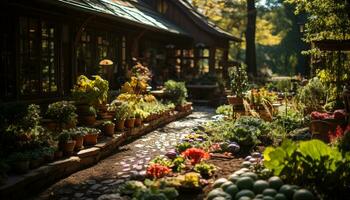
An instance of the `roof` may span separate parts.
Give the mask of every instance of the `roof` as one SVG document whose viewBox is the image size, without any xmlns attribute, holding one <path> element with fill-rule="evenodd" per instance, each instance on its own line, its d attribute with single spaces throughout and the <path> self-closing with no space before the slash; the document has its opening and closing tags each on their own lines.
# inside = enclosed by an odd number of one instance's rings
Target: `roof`
<svg viewBox="0 0 350 200">
<path fill-rule="evenodd" d="M 230 33 L 225 31 L 219 27 L 214 23 L 208 20 L 206 16 L 205 16 L 199 12 L 186 0 L 172 0 L 173 2 L 182 8 L 181 10 L 185 11 L 190 18 L 198 25 L 203 29 L 208 32 L 221 37 L 224 37 L 231 40 L 239 42 L 243 42 L 242 41 L 241 39 L 234 36 Z"/>
<path fill-rule="evenodd" d="M 94 12 L 116 18 L 123 22 L 144 27 L 172 33 L 177 34 L 189 36 L 187 32 L 176 25 L 172 23 L 153 10 L 147 5 L 138 0 L 55 0 L 56 4 L 58 2 L 62 5 L 81 10 L 84 10 L 88 12 Z"/>
</svg>

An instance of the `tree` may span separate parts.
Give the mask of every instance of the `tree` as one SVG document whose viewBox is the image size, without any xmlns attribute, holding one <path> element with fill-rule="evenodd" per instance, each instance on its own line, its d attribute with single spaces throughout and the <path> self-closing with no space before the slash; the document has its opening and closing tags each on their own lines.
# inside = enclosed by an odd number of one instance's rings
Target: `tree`
<svg viewBox="0 0 350 200">
<path fill-rule="evenodd" d="M 247 0 L 247 26 L 245 34 L 246 42 L 246 62 L 248 70 L 249 75 L 252 76 L 257 76 L 256 55 L 255 39 L 256 25 L 256 18 L 257 12 L 255 6 L 255 0 Z"/>
</svg>

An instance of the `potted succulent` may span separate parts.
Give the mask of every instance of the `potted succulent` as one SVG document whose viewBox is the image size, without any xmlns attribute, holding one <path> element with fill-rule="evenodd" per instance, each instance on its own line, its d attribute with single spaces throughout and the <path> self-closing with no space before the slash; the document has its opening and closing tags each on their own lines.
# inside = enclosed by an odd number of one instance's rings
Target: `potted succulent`
<svg viewBox="0 0 350 200">
<path fill-rule="evenodd" d="M 72 139 L 76 141 L 76 142 L 74 150 L 77 151 L 83 149 L 84 137 L 86 133 L 86 128 L 82 127 L 79 127 L 75 128 L 69 129 L 69 131 L 72 137 Z"/>
<path fill-rule="evenodd" d="M 230 84 L 233 95 L 228 95 L 227 97 L 229 104 L 236 106 L 238 106 L 243 105 L 243 101 L 244 93 L 248 88 L 248 77 L 245 65 L 241 64 L 241 65 L 239 68 L 238 66 L 230 68 L 229 70 Z"/>
<path fill-rule="evenodd" d="M 84 136 L 84 145 L 93 145 L 97 144 L 97 140 L 99 135 L 101 132 L 99 129 L 91 128 L 85 128 L 86 132 L 86 134 Z"/>
<path fill-rule="evenodd" d="M 73 139 L 71 134 L 70 131 L 66 130 L 64 130 L 58 135 L 59 146 L 63 153 L 64 154 L 68 156 L 72 155 L 73 152 L 75 147 L 76 141 L 74 140 Z"/>
<path fill-rule="evenodd" d="M 106 136 L 110 136 L 112 137 L 114 135 L 115 125 L 113 122 L 108 120 L 109 121 L 104 121 L 102 124 L 102 128 L 104 133 Z"/>
<path fill-rule="evenodd" d="M 58 101 L 60 102 L 56 102 L 49 105 L 47 110 L 46 113 L 46 117 L 51 120 L 57 123 L 62 130 L 62 128 L 64 129 L 71 128 L 75 126 L 77 121 L 76 107 L 71 103 L 67 101 Z"/>
<path fill-rule="evenodd" d="M 24 153 L 18 152 L 10 155 L 8 159 L 11 164 L 13 170 L 17 173 L 25 173 L 29 170 L 30 164 L 30 156 L 28 153 Z"/>
<path fill-rule="evenodd" d="M 123 103 L 117 107 L 115 113 L 116 129 L 119 131 L 123 131 L 125 127 L 125 121 L 128 116 L 129 108 L 128 104 L 127 103 Z"/>
</svg>

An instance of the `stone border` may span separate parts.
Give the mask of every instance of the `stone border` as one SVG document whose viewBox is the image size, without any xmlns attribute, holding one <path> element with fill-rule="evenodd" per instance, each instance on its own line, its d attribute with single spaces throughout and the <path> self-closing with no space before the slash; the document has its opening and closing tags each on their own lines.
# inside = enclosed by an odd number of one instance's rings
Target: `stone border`
<svg viewBox="0 0 350 200">
<path fill-rule="evenodd" d="M 8 178 L 5 184 L 0 186 L 0 199 L 8 200 L 11 199 L 21 199 L 26 198 L 46 188 L 52 184 L 76 172 L 87 168 L 96 164 L 101 160 L 115 153 L 119 146 L 122 146 L 129 139 L 135 139 L 169 123 L 185 117 L 192 113 L 192 110 L 180 112 L 174 111 L 167 116 L 163 116 L 146 124 L 123 132 L 118 132 L 112 137 L 105 137 L 99 140 L 97 145 L 81 150 L 71 157 L 49 163 L 38 168 L 32 170 L 25 174 L 12 176 Z"/>
</svg>

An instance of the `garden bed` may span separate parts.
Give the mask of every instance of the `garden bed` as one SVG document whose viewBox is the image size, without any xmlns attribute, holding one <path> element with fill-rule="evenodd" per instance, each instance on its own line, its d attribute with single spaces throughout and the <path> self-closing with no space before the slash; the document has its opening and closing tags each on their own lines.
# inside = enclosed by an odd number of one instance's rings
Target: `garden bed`
<svg viewBox="0 0 350 200">
<path fill-rule="evenodd" d="M 21 197 L 26 197 L 45 188 L 58 180 L 68 176 L 71 174 L 94 165 L 103 159 L 114 153 L 118 150 L 118 147 L 127 142 L 127 139 L 133 138 L 137 138 L 171 122 L 187 116 L 192 113 L 192 108 L 191 110 L 180 112 L 175 111 L 171 112 L 169 116 L 164 116 L 143 125 L 143 126 L 134 128 L 123 132 L 118 132 L 112 137 L 102 137 L 97 144 L 79 151 L 74 155 L 64 159 L 49 163 L 22 175 L 10 175 L 4 184 L 0 188 L 0 199 L 17 199 Z"/>
</svg>

